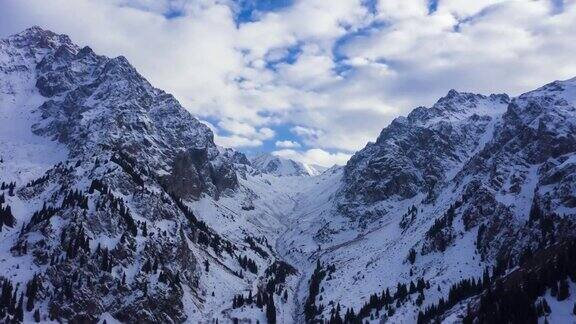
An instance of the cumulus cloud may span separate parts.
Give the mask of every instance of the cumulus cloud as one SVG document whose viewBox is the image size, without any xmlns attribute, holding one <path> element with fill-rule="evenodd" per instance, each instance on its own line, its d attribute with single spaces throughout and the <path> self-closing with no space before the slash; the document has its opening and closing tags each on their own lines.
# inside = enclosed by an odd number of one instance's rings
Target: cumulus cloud
<svg viewBox="0 0 576 324">
<path fill-rule="evenodd" d="M 297 142 L 292 141 L 288 140 L 283 140 L 285 141 L 276 141 L 275 146 L 279 148 L 298 148 L 302 146 Z"/>
<path fill-rule="evenodd" d="M 241 122 L 228 118 L 221 120 L 218 124 L 219 128 L 233 134 L 253 139 L 262 140 L 267 140 L 272 138 L 275 136 L 275 132 L 271 128 L 263 127 L 258 129 L 247 123 Z"/>
<path fill-rule="evenodd" d="M 215 134 L 215 139 L 216 143 L 224 147 L 239 148 L 245 148 L 258 147 L 263 144 L 261 140 L 256 139 L 252 139 L 240 136 L 235 135 L 227 136 L 216 135 Z"/>
<path fill-rule="evenodd" d="M 551 81 L 576 76 L 576 1 L 544 0 L 540 1 L 482 0 L 439 0 L 434 8 L 429 7 L 429 0 L 379 0 L 373 3 L 361 0 L 295 0 L 288 6 L 274 10 L 252 12 L 250 21 L 238 21 L 239 2 L 229 0 L 101 0 L 2 0 L 0 4 L 0 36 L 4 37 L 33 25 L 39 25 L 70 36 L 81 45 L 91 45 L 97 52 L 110 56 L 124 55 L 156 86 L 172 93 L 196 116 L 213 121 L 211 126 L 220 145 L 242 148 L 257 148 L 278 142 L 281 154 L 290 154 L 307 161 L 345 161 L 349 153 L 361 148 L 370 141 L 396 116 L 406 114 L 415 106 L 431 104 L 450 89 L 483 93 L 502 92 L 516 95 Z M 278 139 L 278 128 L 289 128 L 293 137 Z M 298 143 L 303 147 L 288 147 L 287 141 Z"/>
</svg>

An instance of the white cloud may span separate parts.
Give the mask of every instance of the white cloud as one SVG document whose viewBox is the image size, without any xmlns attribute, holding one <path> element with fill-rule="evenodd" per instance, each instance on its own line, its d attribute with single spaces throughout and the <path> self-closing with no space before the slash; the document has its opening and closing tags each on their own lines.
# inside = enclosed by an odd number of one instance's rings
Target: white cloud
<svg viewBox="0 0 576 324">
<path fill-rule="evenodd" d="M 332 82 L 335 82 L 341 79 L 333 71 L 335 65 L 331 57 L 321 54 L 306 53 L 301 55 L 297 61 L 293 64 L 283 63 L 278 65 L 278 76 L 285 84 L 301 88 L 302 90 L 313 89 L 317 87 L 325 86 Z"/>
<path fill-rule="evenodd" d="M 566 46 L 576 49 L 573 42 L 576 33 L 574 28 L 575 4 L 566 6 L 565 11 L 557 15 L 552 15 L 551 4 L 546 1 L 509 1 L 491 5 L 492 1 L 482 2 L 440 1 L 438 12 L 431 15 L 416 15 L 407 17 L 388 27 L 383 28 L 369 35 L 358 37 L 344 46 L 343 51 L 349 57 L 374 61 L 379 60 L 393 62 L 392 69 L 398 72 L 394 75 L 381 77 L 376 80 L 389 102 L 394 102 L 394 97 L 408 97 L 408 92 L 416 95 L 411 102 L 415 104 L 428 104 L 448 89 L 453 88 L 478 92 L 500 92 L 505 91 L 516 94 L 552 80 L 568 78 L 576 74 L 576 64 L 565 61 L 565 56 L 569 51 Z M 371 77 L 364 71 L 360 71 L 363 81 Z M 476 3 L 465 8 L 463 3 Z M 478 8 L 478 3 L 485 4 Z M 458 17 L 451 13 L 458 12 Z M 560 50 L 549 51 L 553 48 Z"/>
<path fill-rule="evenodd" d="M 321 47 L 328 53 L 335 39 L 349 32 L 350 28 L 356 28 L 366 24 L 368 13 L 361 0 L 342 0 L 336 1 L 314 0 L 296 0 L 292 6 L 280 11 L 263 14 L 259 20 L 241 25 L 239 36 L 239 43 L 241 47 L 249 52 L 252 59 L 261 58 L 271 51 L 293 45 L 299 42 L 313 43 Z"/>
<path fill-rule="evenodd" d="M 298 151 L 290 149 L 284 149 L 282 150 L 275 151 L 271 154 L 278 156 L 309 164 L 314 164 L 326 167 L 330 167 L 334 165 L 344 165 L 349 159 L 351 155 L 341 152 L 331 153 L 321 149 L 311 149 L 304 151 Z"/>
<path fill-rule="evenodd" d="M 267 140 L 272 138 L 275 136 L 275 132 L 272 129 L 264 127 L 258 129 L 254 127 L 249 124 L 237 121 L 232 119 L 227 118 L 222 120 L 217 125 L 222 129 L 228 132 L 236 135 L 240 135 L 246 137 L 261 140 Z"/>
<path fill-rule="evenodd" d="M 254 21 L 237 24 L 234 17 L 237 3 L 226 0 L 102 0 L 2 0 L 0 4 L 0 36 L 6 36 L 35 24 L 69 35 L 81 45 L 90 45 L 97 52 L 110 56 L 124 55 L 156 86 L 174 94 L 190 111 L 201 118 L 218 121 L 212 125 L 218 144 L 236 147 L 259 147 L 266 141 L 276 141 L 274 128 L 295 125 L 291 130 L 296 138 L 292 140 L 310 149 L 351 152 L 374 140 L 383 127 L 393 119 L 419 105 L 429 105 L 452 88 L 480 93 L 505 92 L 515 95 L 556 79 L 566 79 L 576 75 L 576 1 L 564 1 L 561 11 L 550 0 L 534 1 L 482 0 L 440 0 L 435 13 L 429 13 L 428 0 L 379 0 L 373 13 L 363 6 L 363 0 L 295 0 L 292 5 L 279 10 L 254 14 Z M 309 158 L 326 159 L 326 154 L 305 150 L 301 155 Z M 167 19 L 164 13 L 177 12 L 177 18 Z"/>
<path fill-rule="evenodd" d="M 444 0 L 439 2 L 438 11 L 446 11 L 461 17 L 471 16 L 492 5 L 508 1 L 506 0 L 478 0 L 474 1 L 462 0 Z"/>
<path fill-rule="evenodd" d="M 236 135 L 228 136 L 223 136 L 215 135 L 215 140 L 216 144 L 224 147 L 239 148 L 244 148 L 259 147 L 264 143 L 260 140 L 256 139 L 252 139 Z"/>
<path fill-rule="evenodd" d="M 405 19 L 409 17 L 420 16 L 425 16 L 428 12 L 428 0 L 414 0 L 410 1 L 402 0 L 381 0 L 377 2 L 378 16 L 379 19 L 397 20 L 401 19 Z"/>
<path fill-rule="evenodd" d="M 283 140 L 285 141 L 276 141 L 275 146 L 279 148 L 298 148 L 302 146 L 297 142 L 288 140 Z"/>
<path fill-rule="evenodd" d="M 324 134 L 321 130 L 317 129 L 304 127 L 299 125 L 292 127 L 290 130 L 293 134 L 297 135 L 307 140 L 316 139 Z"/>
<path fill-rule="evenodd" d="M 205 122 L 215 134 L 215 142 L 223 147 L 242 148 L 252 148 L 261 146 L 265 140 L 274 139 L 275 133 L 271 128 L 263 127 L 258 129 L 246 123 L 239 122 L 231 119 L 224 119 L 218 122 L 218 127 L 215 127 L 212 123 Z M 223 135 L 221 131 L 226 131 L 229 135 Z"/>
</svg>

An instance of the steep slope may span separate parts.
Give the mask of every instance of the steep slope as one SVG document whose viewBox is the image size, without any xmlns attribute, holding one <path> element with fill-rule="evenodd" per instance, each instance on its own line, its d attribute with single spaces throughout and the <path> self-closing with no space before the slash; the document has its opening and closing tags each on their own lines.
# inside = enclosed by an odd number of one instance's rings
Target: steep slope
<svg viewBox="0 0 576 324">
<path fill-rule="evenodd" d="M 215 146 L 211 131 L 188 113 L 172 96 L 151 86 L 123 57 L 109 58 L 95 54 L 89 47 L 79 48 L 66 36 L 34 27 L 0 42 L 0 156 L 0 263 L 3 297 L 12 300 L 1 305 L 0 318 L 31 321 L 34 313 L 42 320 L 93 322 L 102 316 L 128 322 L 179 322 L 231 318 L 226 310 L 231 308 L 233 296 L 275 276 L 274 269 L 265 271 L 276 260 L 266 237 L 283 226 L 264 206 L 258 217 L 249 207 L 255 193 L 239 184 L 245 179 L 246 159 L 242 154 Z M 283 283 L 273 284 L 270 289 L 279 289 Z M 235 222 L 235 227 L 226 227 L 227 222 Z M 253 187 L 262 182 L 252 181 Z"/>
<path fill-rule="evenodd" d="M 343 170 L 340 187 L 332 193 L 329 204 L 318 204 L 312 218 L 305 212 L 294 214 L 298 222 L 287 237 L 288 257 L 309 260 L 308 276 L 313 279 L 307 291 L 301 293 L 300 302 L 308 318 L 328 318 L 369 319 L 386 318 L 393 322 L 417 322 L 419 312 L 445 299 L 433 318 L 447 312 L 448 289 L 468 279 L 481 279 L 487 268 L 490 275 L 504 276 L 507 269 L 521 264 L 535 252 L 558 242 L 569 242 L 576 234 L 575 182 L 576 114 L 574 95 L 576 79 L 554 83 L 512 99 L 504 95 L 485 96 L 451 91 L 430 108 L 418 107 L 406 117 L 397 118 L 382 132 L 376 141 L 354 155 Z M 467 312 L 465 302 L 451 312 L 449 322 L 461 320 Z M 314 205 L 317 198 L 308 196 L 308 205 Z M 432 319 L 421 315 L 423 321 Z"/>
<path fill-rule="evenodd" d="M 314 165 L 311 165 L 280 157 L 269 154 L 261 154 L 251 159 L 251 165 L 256 169 L 262 172 L 278 176 L 315 176 L 320 174 L 327 169 L 326 168 Z"/>
<path fill-rule="evenodd" d="M 430 108 L 420 107 L 411 112 L 406 118 L 402 117 L 395 119 L 388 127 L 383 130 L 375 143 L 371 143 L 353 156 L 347 165 L 344 176 L 347 184 L 344 189 L 344 194 L 349 203 L 372 204 L 391 199 L 403 200 L 413 198 L 424 193 L 428 201 L 433 200 L 436 192 L 445 182 L 450 181 L 454 171 L 459 169 L 480 147 L 490 139 L 493 130 L 509 101 L 507 95 L 492 95 L 488 97 L 469 93 L 460 93 L 452 90 Z"/>
</svg>

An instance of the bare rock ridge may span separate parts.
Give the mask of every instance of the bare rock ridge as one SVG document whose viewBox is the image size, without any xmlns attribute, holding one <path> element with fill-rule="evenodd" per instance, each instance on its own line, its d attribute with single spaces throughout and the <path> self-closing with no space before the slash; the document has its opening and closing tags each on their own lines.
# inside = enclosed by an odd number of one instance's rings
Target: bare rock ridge
<svg viewBox="0 0 576 324">
<path fill-rule="evenodd" d="M 416 108 L 406 117 L 399 117 L 383 130 L 377 140 L 355 154 L 344 168 L 343 183 L 338 193 L 338 210 L 359 226 L 361 235 L 385 234 L 381 246 L 394 246 L 399 255 L 408 256 L 409 266 L 399 264 L 394 276 L 425 277 L 436 271 L 436 277 L 431 284 L 453 282 L 452 288 L 458 289 L 481 276 L 483 269 L 492 269 L 496 278 L 506 282 L 510 270 L 526 271 L 524 264 L 550 264 L 538 270 L 529 270 L 537 277 L 556 266 L 557 253 L 572 253 L 576 231 L 576 78 L 564 81 L 556 81 L 514 98 L 503 95 L 485 96 L 451 91 L 430 108 Z M 485 319 L 504 315 L 497 312 L 489 314 L 483 313 L 490 302 L 477 297 L 468 302 L 468 310 L 450 308 L 466 299 L 462 297 L 454 298 L 450 304 L 444 304 L 449 298 L 439 295 L 445 299 L 425 311 L 420 307 L 419 322 L 431 321 L 437 316 L 462 320 Z M 537 293 L 521 308 L 511 310 L 507 317 L 531 321 L 546 314 L 534 310 L 533 315 L 526 315 L 545 295 Z M 404 306 L 395 319 L 416 318 L 413 306 Z M 449 266 L 463 267 L 469 272 L 467 276 L 450 274 Z M 367 257 L 353 263 L 379 265 L 380 261 Z M 541 285 L 555 286 L 560 277 L 556 277 L 550 282 L 534 278 Z M 338 254 L 350 255 L 352 247 L 339 249 Z M 482 293 L 482 289 L 469 289 L 470 296 Z M 338 259 L 335 253 L 326 253 L 325 259 Z M 370 243 L 354 243 L 359 251 Z M 534 251 L 555 251 L 551 254 L 539 253 L 534 260 Z M 381 282 L 384 278 L 377 276 L 366 281 Z M 499 291 L 499 302 L 503 302 L 506 292 Z M 397 223 L 398 234 L 390 230 Z M 395 253 L 389 250 L 387 258 Z"/>
<path fill-rule="evenodd" d="M 187 185 L 197 189 L 186 193 L 197 197 L 204 192 L 216 196 L 223 190 L 236 188 L 237 182 L 229 161 L 223 159 L 213 140 L 213 135 L 209 128 L 190 115 L 172 96 L 151 86 L 129 63 L 124 57 L 109 58 L 95 54 L 89 47 L 79 48 L 67 37 L 37 28 L 32 28 L 7 40 L 30 51 L 39 52 L 38 47 L 51 49 L 41 58 L 36 58 L 37 87 L 40 93 L 48 99 L 39 107 L 44 122 L 35 125 L 34 133 L 51 137 L 67 145 L 70 151 L 70 158 L 90 154 L 120 153 L 128 159 L 139 161 L 139 167 L 151 177 L 162 178 L 162 172 L 179 172 L 171 166 L 183 167 L 176 162 L 186 160 L 195 175 L 187 178 Z M 223 180 L 219 176 L 232 178 Z"/>
</svg>

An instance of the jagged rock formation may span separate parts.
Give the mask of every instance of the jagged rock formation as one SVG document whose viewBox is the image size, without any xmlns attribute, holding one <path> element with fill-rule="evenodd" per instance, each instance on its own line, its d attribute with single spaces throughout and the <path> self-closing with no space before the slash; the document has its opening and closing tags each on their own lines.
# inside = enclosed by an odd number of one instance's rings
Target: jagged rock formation
<svg viewBox="0 0 576 324">
<path fill-rule="evenodd" d="M 54 35 L 49 32 L 32 29 L 16 38 L 13 42 L 28 49 L 46 43 L 51 50 L 36 64 L 37 78 L 36 86 L 41 94 L 49 99 L 39 108 L 44 120 L 33 129 L 36 134 L 52 137 L 67 145 L 70 151 L 70 158 L 92 154 L 114 153 L 123 155 L 122 159 L 138 161 L 144 173 L 155 172 L 149 177 L 162 178 L 162 172 L 167 173 L 167 184 L 171 185 L 170 176 L 174 177 L 187 169 L 187 177 L 178 177 L 181 182 L 172 190 L 181 191 L 183 185 L 192 188 L 182 193 L 187 197 L 196 197 L 205 192 L 215 196 L 224 190 L 236 188 L 237 182 L 230 163 L 222 158 L 213 141 L 213 135 L 209 128 L 194 118 L 180 106 L 173 96 L 152 87 L 122 56 L 112 59 L 97 55 L 88 47 L 80 49 L 64 37 Z"/>
<path fill-rule="evenodd" d="M 0 64 L 2 99 L 6 104 L 1 115 L 12 123 L 17 113 L 32 116 L 34 134 L 57 141 L 61 159 L 58 163 L 45 165 L 41 178 L 30 172 L 29 182 L 16 184 L 5 204 L 19 204 L 19 214 L 34 214 L 16 224 L 20 229 L 4 239 L 2 245 L 12 241 L 11 254 L 18 260 L 28 260 L 30 276 L 37 272 L 38 299 L 45 301 L 44 318 L 82 322 L 93 322 L 106 312 L 125 322 L 183 322 L 187 317 L 183 302 L 185 291 L 197 291 L 201 268 L 193 249 L 209 249 L 217 256 L 228 254 L 231 259 L 236 247 L 198 219 L 184 201 L 208 196 L 216 199 L 239 188 L 234 166 L 236 155 L 222 151 L 214 145 L 212 132 L 180 106 L 174 97 L 150 85 L 123 57 L 111 58 L 95 54 L 89 47 L 79 48 L 66 36 L 34 27 L 0 42 Z M 16 176 L 8 171 L 18 168 L 18 152 L 27 148 L 14 148 L 4 141 L 1 153 L 4 182 Z M 27 96 L 35 96 L 39 106 L 16 105 Z M 5 267 L 3 274 L 13 271 Z"/>
<path fill-rule="evenodd" d="M 337 209 L 359 229 L 358 239 L 343 244 L 335 251 L 326 252 L 322 260 L 336 260 L 343 266 L 357 267 L 339 255 L 353 255 L 355 250 L 365 251 L 368 247 L 385 246 L 390 250 L 380 257 L 404 258 L 404 265 L 394 261 L 397 279 L 421 275 L 435 282 L 445 288 L 448 281 L 456 285 L 455 279 L 477 279 L 484 267 L 494 267 L 496 274 L 504 276 L 507 270 L 524 263 L 533 253 L 559 243 L 568 245 L 576 236 L 576 210 L 574 202 L 576 195 L 576 79 L 554 82 L 515 98 L 499 95 L 485 96 L 451 91 L 430 108 L 418 107 L 406 117 L 397 118 L 383 130 L 375 143 L 371 143 L 353 156 L 344 169 L 342 185 L 337 194 Z M 324 228 L 315 235 L 328 242 L 335 241 L 343 230 L 343 226 L 326 237 Z M 457 265 L 468 270 L 468 277 L 456 276 L 448 268 Z M 415 306 L 399 303 L 396 308 L 405 316 Z M 385 233 L 384 243 L 371 243 L 371 237 L 376 240 L 377 233 Z M 437 304 L 442 310 L 431 313 L 444 316 L 451 306 Z M 362 258 L 370 264 L 381 264 L 375 256 Z M 382 275 L 371 274 L 369 281 L 382 281 Z M 452 316 L 467 313 L 461 310 L 453 310 Z M 370 271 L 358 268 L 359 273 L 366 272 L 367 278 Z M 341 285 L 348 285 L 341 275 Z M 437 298 L 449 296 L 435 293 Z"/>
<path fill-rule="evenodd" d="M 371 143 L 353 156 L 346 166 L 344 176 L 347 183 L 344 193 L 349 200 L 359 199 L 364 203 L 372 203 L 391 198 L 408 199 L 425 192 L 431 200 L 437 191 L 445 182 L 450 180 L 450 172 L 469 159 L 483 142 L 483 136 L 490 135 L 494 122 L 495 116 L 502 113 L 509 101 L 507 95 L 497 95 L 485 96 L 467 93 L 460 93 L 452 90 L 430 108 L 418 107 L 406 117 L 397 118 L 388 127 L 383 130 L 375 143 Z"/>
</svg>

